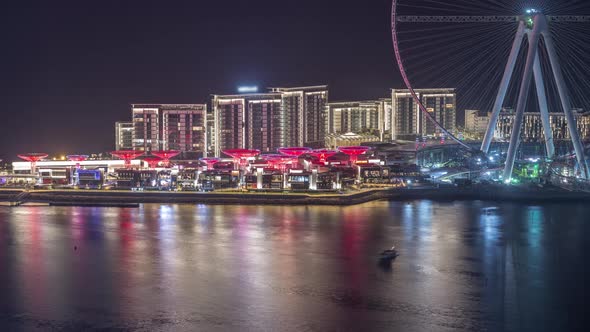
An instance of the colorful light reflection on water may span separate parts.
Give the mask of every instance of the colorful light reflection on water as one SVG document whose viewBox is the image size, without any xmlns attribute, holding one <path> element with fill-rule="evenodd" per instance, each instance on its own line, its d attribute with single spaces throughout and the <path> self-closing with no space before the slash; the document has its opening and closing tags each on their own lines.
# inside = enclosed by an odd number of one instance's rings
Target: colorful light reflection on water
<svg viewBox="0 0 590 332">
<path fill-rule="evenodd" d="M 586 293 L 580 290 L 590 275 L 582 263 L 589 248 L 590 224 L 586 221 L 590 208 L 582 205 L 527 205 L 460 202 L 411 201 L 407 202 L 377 202 L 349 207 L 300 206 L 144 205 L 137 209 L 60 207 L 0 208 L 0 325 L 8 329 L 35 330 L 69 329 L 188 330 L 383 330 L 387 329 L 416 330 L 567 330 L 579 322 L 576 315 L 582 312 Z M 394 244 L 402 254 L 390 269 L 377 264 L 377 253 Z"/>
</svg>

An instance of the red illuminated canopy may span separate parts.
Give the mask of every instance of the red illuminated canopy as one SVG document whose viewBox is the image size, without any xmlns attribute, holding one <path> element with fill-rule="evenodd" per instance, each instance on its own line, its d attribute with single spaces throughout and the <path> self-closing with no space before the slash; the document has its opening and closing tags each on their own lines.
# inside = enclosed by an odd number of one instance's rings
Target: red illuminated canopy
<svg viewBox="0 0 590 332">
<path fill-rule="evenodd" d="M 140 156 L 144 154 L 145 153 L 141 151 L 127 150 L 118 150 L 116 151 L 112 151 L 111 153 L 112 155 L 124 160 L 125 166 L 129 168 L 131 160 L 135 159 Z"/>
<path fill-rule="evenodd" d="M 208 157 L 204 157 L 206 158 L 200 158 L 199 160 L 202 162 L 206 163 L 208 169 L 212 167 L 212 166 L 220 161 L 220 159 L 218 158 Z"/>
<path fill-rule="evenodd" d="M 150 169 L 151 168 L 155 168 L 159 165 L 157 164 L 163 160 L 162 158 L 157 156 L 152 155 L 150 156 L 146 156 L 142 158 L 142 159 L 148 163 Z"/>
<path fill-rule="evenodd" d="M 78 161 L 83 161 L 87 160 L 88 156 L 89 155 L 69 155 L 65 157 L 70 161 L 75 161 L 80 162 Z"/>
<path fill-rule="evenodd" d="M 349 146 L 345 147 L 339 147 L 338 150 L 343 153 L 349 155 L 351 163 L 356 163 L 357 160 L 359 155 L 366 153 L 370 148 L 371 147 L 361 146 Z"/>
<path fill-rule="evenodd" d="M 153 151 L 151 152 L 152 154 L 161 158 L 166 161 L 180 154 L 180 151 L 176 150 L 161 150 L 159 151 Z"/>
<path fill-rule="evenodd" d="M 318 158 L 320 162 L 325 163 L 328 158 L 338 153 L 340 151 L 335 150 L 321 149 L 312 150 L 312 151 L 308 153 Z"/>
<path fill-rule="evenodd" d="M 41 160 L 46 158 L 48 155 L 49 154 L 41 153 L 27 153 L 25 154 L 19 154 L 18 157 L 26 161 L 32 162 L 33 163 Z"/>
<path fill-rule="evenodd" d="M 295 161 L 296 157 L 291 156 L 287 155 L 275 154 L 269 154 L 265 155 L 261 155 L 261 158 L 267 160 L 269 164 L 275 168 L 283 170 L 285 170 L 287 165 Z"/>
<path fill-rule="evenodd" d="M 348 146 L 346 147 L 339 147 L 338 149 L 339 151 L 351 156 L 357 156 L 366 153 L 366 151 L 370 150 L 370 147 L 362 146 Z"/>
<path fill-rule="evenodd" d="M 254 157 L 260 154 L 260 150 L 254 149 L 229 149 L 221 151 L 225 154 L 231 156 L 231 157 L 236 159 L 249 158 Z"/>
<path fill-rule="evenodd" d="M 308 153 L 313 150 L 311 148 L 303 147 L 287 147 L 285 148 L 279 148 L 278 151 L 279 153 L 290 156 L 298 157 L 303 154 Z"/>
</svg>

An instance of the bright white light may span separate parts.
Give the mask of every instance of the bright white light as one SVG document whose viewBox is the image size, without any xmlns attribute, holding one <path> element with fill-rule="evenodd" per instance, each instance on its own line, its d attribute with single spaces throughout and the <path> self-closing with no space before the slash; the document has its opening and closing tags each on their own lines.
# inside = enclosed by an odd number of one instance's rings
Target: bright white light
<svg viewBox="0 0 590 332">
<path fill-rule="evenodd" d="M 238 92 L 243 93 L 251 93 L 258 92 L 258 87 L 256 86 L 240 86 L 242 87 L 238 87 Z"/>
</svg>

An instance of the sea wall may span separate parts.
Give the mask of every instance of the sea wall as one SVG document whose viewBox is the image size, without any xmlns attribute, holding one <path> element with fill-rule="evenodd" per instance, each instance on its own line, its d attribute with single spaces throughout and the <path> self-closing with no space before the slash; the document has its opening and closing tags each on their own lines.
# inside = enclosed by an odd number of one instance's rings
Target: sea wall
<svg viewBox="0 0 590 332">
<path fill-rule="evenodd" d="M 450 186 L 395 189 L 371 189 L 347 194 L 297 193 L 234 193 L 161 192 L 142 192 L 99 190 L 30 190 L 27 195 L 19 195 L 26 198 L 21 202 L 49 203 L 55 205 L 62 205 L 129 206 L 129 204 L 154 203 L 183 204 L 219 204 L 278 205 L 353 205 L 378 200 L 403 200 L 426 199 L 447 201 L 464 200 L 539 202 L 569 202 L 590 201 L 590 194 L 565 190 L 553 187 L 540 188 L 536 187 L 520 187 L 496 185 L 480 185 L 464 188 Z M 21 191 L 0 191 L 0 201 L 12 201 Z"/>
</svg>

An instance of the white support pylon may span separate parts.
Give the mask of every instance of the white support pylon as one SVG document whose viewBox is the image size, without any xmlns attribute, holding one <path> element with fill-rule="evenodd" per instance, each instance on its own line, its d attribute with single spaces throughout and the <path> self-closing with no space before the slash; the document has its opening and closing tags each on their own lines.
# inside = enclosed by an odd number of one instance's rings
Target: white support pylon
<svg viewBox="0 0 590 332">
<path fill-rule="evenodd" d="M 545 47 L 549 56 L 550 65 L 557 86 L 562 107 L 564 111 L 569 131 L 575 151 L 582 177 L 590 178 L 590 169 L 585 159 L 583 146 L 577 128 L 576 120 L 572 109 L 567 87 L 565 83 L 553 42 L 550 35 L 547 17 L 540 13 L 536 13 L 530 18 L 525 17 L 521 19 L 495 102 L 493 107 L 489 125 L 482 143 L 482 151 L 488 153 L 497 123 L 498 116 L 502 108 L 510 81 L 513 75 L 516 61 L 522 45 L 523 37 L 527 35 L 529 44 L 523 77 L 521 81 L 516 110 L 503 176 L 506 183 L 511 180 L 516 153 L 519 147 L 522 124 L 530 90 L 531 81 L 534 77 L 545 140 L 545 145 L 548 159 L 552 159 L 555 154 L 555 150 L 552 133 L 544 79 L 540 63 L 539 50 L 541 37 L 543 37 Z"/>
<path fill-rule="evenodd" d="M 538 51 L 537 53 L 536 59 L 534 63 L 533 74 L 535 82 L 537 95 L 541 117 L 542 124 L 544 133 L 546 150 L 547 159 L 553 159 L 555 152 L 553 137 L 553 133 L 551 127 L 548 109 L 548 105 L 547 100 L 544 81 L 540 64 L 540 59 Z"/>
<path fill-rule="evenodd" d="M 524 22 L 522 20 L 519 24 L 518 28 L 503 76 L 500 86 L 491 114 L 489 125 L 482 142 L 481 150 L 486 154 L 488 153 L 489 149 L 494 133 L 496 127 L 499 114 L 501 111 L 509 85 L 510 81 L 512 77 L 518 56 L 522 45 L 523 39 L 527 29 Z"/>
<path fill-rule="evenodd" d="M 542 29 L 546 26 L 546 22 L 543 16 L 537 14 L 534 18 L 534 24 L 532 32 L 529 35 L 529 44 L 526 62 L 522 80 L 520 86 L 519 94 L 516 108 L 516 112 L 511 135 L 503 176 L 503 180 L 508 183 L 511 181 L 513 168 L 517 150 L 520 142 L 520 136 L 524 114 L 527 104 L 533 72 L 534 63 L 537 58 L 537 50 Z"/>
<path fill-rule="evenodd" d="M 584 148 L 578 131 L 577 124 L 572 108 L 568 90 L 564 80 L 561 68 L 549 30 L 546 28 L 543 32 L 543 36 L 546 49 L 548 53 L 551 66 L 558 91 L 563 110 L 565 114 L 567 125 L 574 148 L 580 171 L 583 178 L 587 179 L 590 177 L 588 165 L 585 157 Z"/>
</svg>

